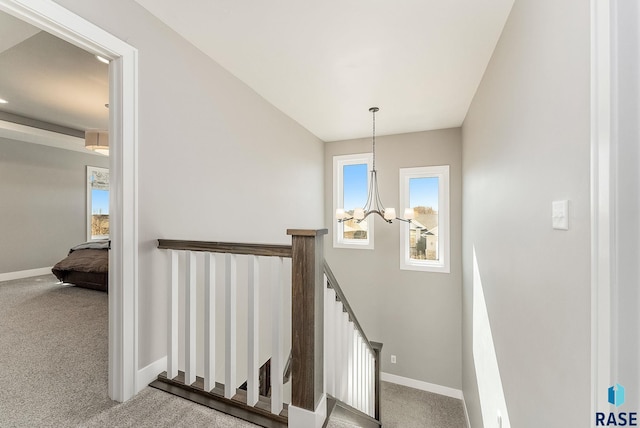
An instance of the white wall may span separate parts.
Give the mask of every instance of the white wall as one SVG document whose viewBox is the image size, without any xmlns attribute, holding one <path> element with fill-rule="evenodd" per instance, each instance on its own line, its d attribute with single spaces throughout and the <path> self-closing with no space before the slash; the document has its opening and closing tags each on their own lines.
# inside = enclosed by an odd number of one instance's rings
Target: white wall
<svg viewBox="0 0 640 428">
<path fill-rule="evenodd" d="M 515 4 L 463 125 L 463 230 L 463 389 L 473 428 L 484 427 L 497 427 L 497 408 L 481 408 L 500 401 L 501 397 L 479 394 L 477 390 L 502 391 L 511 426 L 520 428 L 535 427 L 588 427 L 593 417 L 590 413 L 590 45 L 590 17 L 589 2 L 573 0 L 517 0 Z M 499 376 L 487 377 L 485 372 L 476 370 L 476 364 L 490 357 L 490 349 L 474 355 L 474 329 L 481 323 L 479 311 L 474 312 L 474 289 L 481 281 Z M 551 229 L 551 201 L 570 200 L 570 230 L 562 231 Z M 473 249 L 477 256 L 476 282 L 473 273 Z M 478 383 L 499 383 L 487 389 Z"/>
<path fill-rule="evenodd" d="M 383 343 L 382 372 L 456 389 L 461 389 L 461 194 L 462 190 L 461 171 L 461 130 L 450 129 L 376 137 L 376 166 L 382 202 L 389 207 L 395 207 L 400 215 L 404 208 L 399 206 L 399 168 L 444 165 L 450 165 L 451 257 L 451 274 L 400 270 L 399 240 L 401 223 L 386 224 L 375 215 L 375 249 L 335 249 L 332 243 L 333 229 L 336 225 L 333 211 L 332 178 L 333 156 L 347 154 L 371 152 L 371 138 L 326 143 L 325 150 L 325 219 L 330 231 L 325 240 L 325 256 L 369 339 Z M 392 354 L 397 356 L 397 364 L 391 364 L 389 358 Z"/>
<path fill-rule="evenodd" d="M 72 246 L 86 241 L 86 166 L 108 167 L 108 158 L 80 152 L 60 149 L 47 146 L 0 138 L 0 274 L 50 267 L 65 257 Z"/>
<path fill-rule="evenodd" d="M 139 50 L 139 302 L 139 364 L 141 368 L 165 356 L 166 330 L 166 300 L 165 285 L 168 273 L 168 254 L 156 249 L 158 238 L 248 242 L 289 243 L 286 228 L 318 228 L 323 226 L 323 147 L 321 142 L 163 24 L 132 0 L 109 1 L 59 0 L 59 4 L 110 32 Z"/>
</svg>

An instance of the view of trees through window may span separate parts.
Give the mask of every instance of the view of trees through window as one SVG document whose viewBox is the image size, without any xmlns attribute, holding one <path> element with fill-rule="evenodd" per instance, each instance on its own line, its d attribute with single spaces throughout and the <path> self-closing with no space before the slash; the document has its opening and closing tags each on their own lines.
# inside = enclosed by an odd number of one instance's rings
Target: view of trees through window
<svg viewBox="0 0 640 428">
<path fill-rule="evenodd" d="M 409 233 L 409 257 L 414 260 L 439 260 L 438 235 L 438 215 L 439 179 L 436 177 L 425 177 L 421 178 L 411 178 L 409 182 L 409 190 L 410 208 L 413 208 L 414 218 L 411 223 Z"/>
<path fill-rule="evenodd" d="M 109 236 L 109 190 L 99 190 L 93 189 L 92 193 L 91 234 L 93 239 L 97 239 Z"/>
<path fill-rule="evenodd" d="M 87 203 L 89 228 L 88 235 L 89 240 L 109 238 L 109 173 L 108 169 L 87 166 L 87 177 L 88 181 L 87 186 Z"/>
<path fill-rule="evenodd" d="M 355 208 L 363 208 L 367 200 L 368 184 L 368 171 L 367 164 L 351 164 L 343 166 L 343 206 L 347 214 L 352 218 Z M 366 240 L 368 237 L 368 218 L 359 223 L 353 219 L 343 223 L 343 235 L 344 239 L 359 239 Z"/>
</svg>

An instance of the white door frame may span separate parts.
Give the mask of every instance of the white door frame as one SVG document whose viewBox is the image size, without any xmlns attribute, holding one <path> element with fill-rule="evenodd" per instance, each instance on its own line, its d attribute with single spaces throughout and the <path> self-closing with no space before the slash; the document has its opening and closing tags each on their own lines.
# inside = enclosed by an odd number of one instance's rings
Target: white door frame
<svg viewBox="0 0 640 428">
<path fill-rule="evenodd" d="M 611 122 L 612 106 L 611 81 L 612 77 L 611 50 L 611 30 L 615 23 L 611 18 L 611 7 L 610 0 L 591 0 L 591 340 L 591 368 L 592 372 L 591 387 L 591 399 L 592 415 L 607 408 L 606 392 L 611 380 L 611 302 L 612 270 L 614 251 L 612 236 L 615 224 L 614 202 L 611 188 L 613 177 L 611 151 Z"/>
<path fill-rule="evenodd" d="M 126 401 L 138 391 L 136 383 L 138 347 L 137 290 L 138 283 L 137 174 L 137 94 L 138 60 L 137 50 L 102 29 L 49 0 L 0 0 L 1 10 L 67 41 L 85 50 L 110 59 L 110 166 L 112 191 L 110 195 L 110 232 L 111 240 L 109 286 L 109 396 L 115 401 Z"/>
</svg>

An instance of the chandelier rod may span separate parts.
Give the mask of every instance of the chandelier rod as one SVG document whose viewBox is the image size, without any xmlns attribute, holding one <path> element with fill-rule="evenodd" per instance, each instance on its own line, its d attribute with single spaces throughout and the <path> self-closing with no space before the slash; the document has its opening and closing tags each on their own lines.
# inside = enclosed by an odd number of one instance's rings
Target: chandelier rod
<svg viewBox="0 0 640 428">
<path fill-rule="evenodd" d="M 372 107 L 368 110 L 373 113 L 372 114 L 373 118 L 372 123 L 373 123 L 372 128 L 373 126 L 372 135 L 372 140 L 373 160 L 372 164 L 373 170 L 374 171 L 376 171 L 376 161 L 375 140 L 375 113 L 380 110 L 379 109 L 378 107 Z"/>
</svg>

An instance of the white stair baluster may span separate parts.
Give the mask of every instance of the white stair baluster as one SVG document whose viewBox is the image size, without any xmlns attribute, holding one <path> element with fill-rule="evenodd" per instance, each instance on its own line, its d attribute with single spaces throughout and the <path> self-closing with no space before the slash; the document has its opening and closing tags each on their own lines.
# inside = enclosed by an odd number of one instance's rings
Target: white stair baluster
<svg viewBox="0 0 640 428">
<path fill-rule="evenodd" d="M 364 363 L 365 367 L 364 372 L 364 379 L 363 386 L 364 384 L 365 397 L 364 404 L 362 409 L 364 413 L 368 413 L 367 409 L 369 404 L 369 381 L 368 376 L 369 370 L 369 366 L 368 349 L 364 343 L 363 347 L 364 351 Z"/>
<path fill-rule="evenodd" d="M 363 413 L 368 413 L 368 409 L 370 400 L 369 387 L 369 356 L 368 347 L 365 342 L 363 342 L 364 360 L 365 364 L 364 379 L 363 385 L 364 383 L 365 399 L 364 404 L 362 409 Z"/>
<path fill-rule="evenodd" d="M 226 307 L 225 328 L 225 379 L 224 394 L 225 398 L 230 399 L 236 394 L 236 351 L 237 309 L 237 284 L 236 255 L 227 253 L 225 256 L 225 303 Z"/>
<path fill-rule="evenodd" d="M 185 384 L 190 385 L 194 383 L 196 379 L 196 261 L 195 254 L 190 251 L 186 251 L 186 279 L 185 302 L 186 309 L 185 332 Z"/>
<path fill-rule="evenodd" d="M 274 259 L 272 266 L 272 297 L 271 301 L 272 311 L 272 347 L 271 370 L 271 413 L 279 415 L 283 408 L 283 326 L 283 278 L 282 274 L 283 266 L 283 259 L 279 257 Z"/>
<path fill-rule="evenodd" d="M 367 389 L 368 385 L 367 378 L 367 363 L 366 344 L 363 338 L 361 346 L 363 367 L 362 374 L 362 382 L 363 398 L 361 407 L 361 411 L 366 413 L 366 409 L 368 402 L 368 393 Z"/>
<path fill-rule="evenodd" d="M 168 347 L 167 370 L 167 379 L 174 379 L 178 374 L 178 348 L 179 344 L 178 333 L 178 326 L 179 310 L 178 305 L 179 301 L 178 296 L 179 274 L 179 253 L 175 250 L 170 250 L 171 262 L 171 278 L 168 305 L 168 317 L 169 325 L 167 341 Z"/>
<path fill-rule="evenodd" d="M 356 330 L 357 335 L 356 342 L 356 362 L 357 366 L 356 373 L 356 386 L 357 394 L 356 403 L 355 407 L 360 410 L 362 402 L 362 365 L 361 346 L 361 342 L 360 331 Z"/>
<path fill-rule="evenodd" d="M 335 338 L 334 329 L 335 319 L 333 310 L 335 303 L 335 291 L 331 288 L 326 287 L 325 294 L 324 312 L 325 324 L 325 330 L 328 334 L 324 335 L 327 340 L 325 340 L 326 347 L 324 352 L 326 364 L 325 362 L 326 371 L 325 375 L 326 383 L 326 393 L 335 397 Z"/>
<path fill-rule="evenodd" d="M 360 347 L 361 369 L 360 373 L 361 393 L 361 401 L 359 409 L 362 411 L 366 406 L 366 399 L 367 401 L 366 392 L 366 360 L 364 339 L 361 336 Z"/>
<path fill-rule="evenodd" d="M 247 405 L 251 406 L 255 406 L 259 398 L 259 332 L 259 264 L 257 256 L 250 255 L 248 259 L 248 340 L 247 393 Z"/>
<path fill-rule="evenodd" d="M 324 331 L 323 344 L 323 374 L 324 372 L 323 381 L 323 390 L 328 394 L 327 384 L 328 386 L 328 353 L 329 343 L 330 339 L 328 334 L 327 334 L 329 323 L 327 315 L 327 303 L 329 299 L 328 294 L 329 287 L 328 286 L 328 280 L 326 274 L 323 273 L 323 283 L 322 281 L 324 303 L 323 326 Z"/>
<path fill-rule="evenodd" d="M 369 415 L 373 417 L 375 412 L 375 354 L 370 350 L 370 363 L 369 384 L 369 388 L 371 400 L 370 401 L 369 411 Z"/>
<path fill-rule="evenodd" d="M 341 323 L 342 317 L 342 303 L 339 301 L 334 301 L 332 318 L 334 318 L 335 355 L 335 365 L 334 369 L 335 383 L 335 397 L 344 402 L 344 396 L 342 392 L 343 385 L 342 370 L 343 364 L 344 362 L 342 358 L 342 327 Z"/>
<path fill-rule="evenodd" d="M 205 282 L 204 297 L 204 314 L 205 318 L 204 335 L 204 390 L 208 392 L 212 390 L 215 386 L 215 322 L 216 318 L 215 309 L 215 254 L 208 252 L 204 254 L 204 267 L 205 271 L 204 278 Z"/>
<path fill-rule="evenodd" d="M 347 398 L 346 403 L 355 408 L 354 401 L 355 403 L 355 383 L 354 379 L 355 375 L 355 361 L 354 346 L 355 338 L 354 325 L 352 321 L 348 321 L 347 330 L 347 377 L 348 381 L 347 392 Z M 348 320 L 348 313 L 347 318 Z"/>
<path fill-rule="evenodd" d="M 349 381 L 348 377 L 349 357 L 349 335 L 348 337 L 349 320 L 348 313 L 342 311 L 340 324 L 341 322 L 342 338 L 342 353 L 341 357 L 342 363 L 341 377 L 342 381 L 342 401 L 347 402 L 349 396 L 348 389 Z"/>
<path fill-rule="evenodd" d="M 359 409 L 361 410 L 364 408 L 366 401 L 366 380 L 365 376 L 366 368 L 366 359 L 364 350 L 365 350 L 364 340 L 361 335 L 359 343 L 360 352 L 359 350 L 361 368 L 360 369 L 360 384 L 361 396 Z"/>
<path fill-rule="evenodd" d="M 359 393 L 358 388 L 359 388 L 358 379 L 359 363 L 358 356 L 358 331 L 354 323 L 354 331 L 353 354 L 353 407 L 357 408 L 358 404 L 359 397 Z"/>
</svg>

